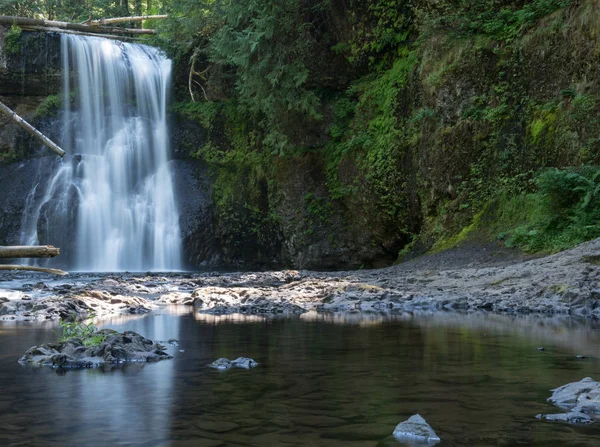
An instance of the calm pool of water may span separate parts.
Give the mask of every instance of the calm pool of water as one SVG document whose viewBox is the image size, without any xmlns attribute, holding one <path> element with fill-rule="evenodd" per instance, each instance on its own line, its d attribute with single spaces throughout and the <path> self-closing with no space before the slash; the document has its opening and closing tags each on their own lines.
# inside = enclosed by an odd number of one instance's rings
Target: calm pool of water
<svg viewBox="0 0 600 447">
<path fill-rule="evenodd" d="M 396 424 L 417 412 L 424 416 L 444 441 L 439 446 L 534 445 L 600 445 L 600 427 L 579 427 L 536 421 L 536 413 L 558 411 L 545 402 L 551 388 L 589 376 L 600 378 L 600 361 L 596 358 L 600 333 L 592 324 L 533 318 L 516 320 L 495 316 L 420 315 L 390 318 L 366 317 L 315 318 L 271 320 L 164 315 L 107 320 L 100 326 L 135 331 L 155 340 L 179 339 L 180 347 L 170 347 L 174 360 L 104 372 L 95 370 L 73 371 L 61 375 L 52 370 L 21 367 L 16 361 L 29 346 L 55 340 L 53 324 L 0 323 L 0 445 L 69 446 L 73 445 L 226 446 L 400 446 L 390 435 Z M 205 366 L 218 357 L 233 358 L 244 355 L 257 359 L 262 366 L 252 371 L 234 370 L 222 373 Z M 584 360 L 575 359 L 577 353 L 589 356 Z"/>
</svg>

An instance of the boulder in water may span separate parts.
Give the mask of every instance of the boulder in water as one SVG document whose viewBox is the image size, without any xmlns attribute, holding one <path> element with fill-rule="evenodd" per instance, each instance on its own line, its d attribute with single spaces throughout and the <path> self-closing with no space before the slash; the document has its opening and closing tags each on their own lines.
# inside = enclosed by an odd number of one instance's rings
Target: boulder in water
<svg viewBox="0 0 600 447">
<path fill-rule="evenodd" d="M 78 338 L 74 338 L 57 344 L 47 344 L 31 347 L 19 361 L 22 365 L 47 366 L 58 369 L 72 369 L 93 368 L 106 365 L 119 365 L 136 362 L 151 362 L 173 358 L 165 351 L 165 347 L 134 332 L 128 331 L 121 333 L 112 330 L 104 329 L 95 333 L 94 338 L 97 344 L 91 345 Z"/>
<path fill-rule="evenodd" d="M 418 414 L 412 416 L 407 420 L 397 425 L 392 435 L 399 441 L 402 442 L 415 443 L 434 444 L 440 442 L 440 439 L 430 425 L 425 420 L 425 419 Z"/>
<path fill-rule="evenodd" d="M 208 365 L 210 367 L 214 369 L 221 370 L 227 370 L 233 368 L 249 369 L 258 366 L 258 362 L 253 359 L 245 357 L 240 357 L 234 360 L 230 360 L 226 358 L 220 358 Z"/>
<path fill-rule="evenodd" d="M 565 422 L 573 424 L 587 424 L 595 422 L 600 416 L 600 382 L 596 382 L 592 378 L 588 377 L 578 382 L 573 382 L 552 390 L 553 394 L 548 400 L 557 406 L 568 411 L 564 413 L 552 414 L 538 414 L 536 418 L 545 420 L 554 421 Z"/>
</svg>

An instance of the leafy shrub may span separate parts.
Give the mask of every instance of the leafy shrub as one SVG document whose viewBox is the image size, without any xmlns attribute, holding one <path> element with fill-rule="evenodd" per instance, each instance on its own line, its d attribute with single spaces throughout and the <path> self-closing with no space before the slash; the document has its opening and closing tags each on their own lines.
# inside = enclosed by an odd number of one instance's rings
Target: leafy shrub
<svg viewBox="0 0 600 447">
<path fill-rule="evenodd" d="M 519 222 L 513 230 L 502 234 L 508 246 L 518 246 L 528 251 L 547 251 L 554 252 L 569 248 L 583 242 L 600 236 L 600 167 L 592 166 L 585 166 L 580 168 L 560 169 L 553 168 L 542 172 L 536 179 L 537 192 L 530 194 L 526 194 L 503 201 L 500 207 L 501 211 L 500 219 L 505 224 Z"/>
<path fill-rule="evenodd" d="M 86 324 L 85 321 L 94 319 L 95 315 L 91 315 L 82 322 L 76 321 L 76 316 L 73 314 L 70 321 L 60 320 L 59 326 L 62 330 L 62 333 L 59 342 L 65 342 L 74 339 L 80 339 L 85 346 L 97 346 L 104 342 L 106 336 L 98 333 L 98 329 L 91 321 Z"/>
<path fill-rule="evenodd" d="M 21 28 L 13 24 L 5 36 L 5 47 L 7 54 L 16 54 L 20 52 L 20 42 L 21 32 L 22 32 Z"/>
</svg>

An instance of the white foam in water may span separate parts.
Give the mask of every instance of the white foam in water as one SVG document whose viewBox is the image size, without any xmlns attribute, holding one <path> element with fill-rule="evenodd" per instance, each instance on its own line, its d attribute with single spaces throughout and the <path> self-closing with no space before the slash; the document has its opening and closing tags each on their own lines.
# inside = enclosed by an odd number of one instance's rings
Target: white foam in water
<svg viewBox="0 0 600 447">
<path fill-rule="evenodd" d="M 60 245 L 73 269 L 81 271 L 164 271 L 181 269 L 181 239 L 171 171 L 169 167 L 169 142 L 166 110 L 171 74 L 171 62 L 156 48 L 93 37 L 62 35 L 62 50 L 64 105 L 62 116 L 63 132 L 61 144 L 69 154 L 63 162 L 58 162 L 52 178 L 44 184 L 44 191 L 34 188 L 27 201 L 28 210 L 22 226 L 22 243 L 27 244 L 46 243 Z M 74 234 L 62 234 L 69 228 L 74 228 Z M 76 99 L 71 103 L 70 98 L 73 93 Z"/>
</svg>

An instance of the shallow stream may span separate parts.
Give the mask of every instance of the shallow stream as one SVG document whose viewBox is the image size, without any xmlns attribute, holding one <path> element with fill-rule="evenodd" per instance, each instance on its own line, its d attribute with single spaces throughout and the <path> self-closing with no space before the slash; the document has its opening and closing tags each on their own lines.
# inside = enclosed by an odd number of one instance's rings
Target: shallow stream
<svg viewBox="0 0 600 447">
<path fill-rule="evenodd" d="M 56 340 L 55 323 L 0 323 L 0 445 L 278 446 L 400 446 L 390 435 L 396 424 L 417 412 L 424 416 L 443 440 L 440 446 L 535 445 L 600 445 L 600 426 L 577 427 L 538 421 L 534 415 L 559 411 L 545 401 L 551 388 L 589 376 L 600 378 L 600 362 L 597 356 L 600 333 L 592 323 L 529 317 L 516 320 L 492 315 L 463 316 L 448 314 L 423 315 L 322 317 L 309 314 L 300 319 L 265 320 L 255 317 L 218 317 L 168 313 L 138 317 L 117 317 L 104 321 L 98 326 L 135 331 L 154 340 L 178 339 L 180 345 L 168 347 L 175 359 L 155 364 L 135 365 L 107 372 L 96 370 L 74 371 L 60 374 L 50 369 L 35 369 L 19 366 L 17 360 L 30 346 Z M 250 356 L 262 363 L 257 369 L 219 372 L 205 366 L 218 357 L 232 357 Z"/>
</svg>

